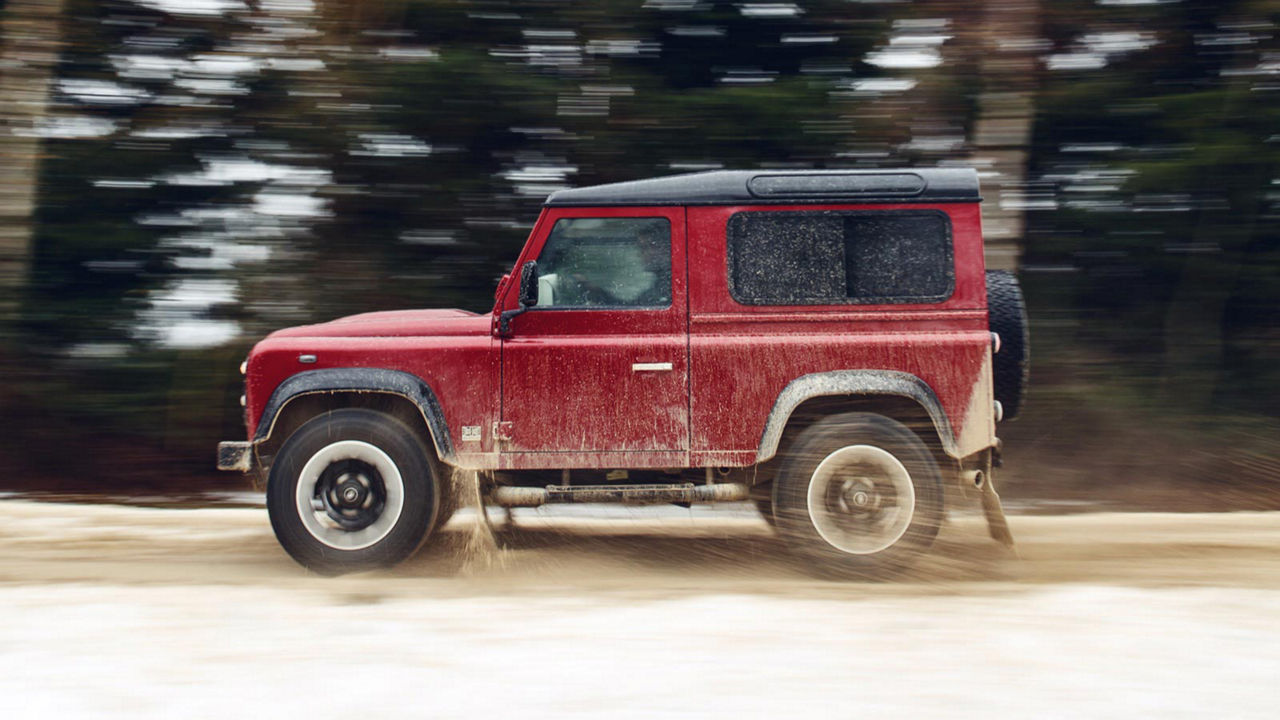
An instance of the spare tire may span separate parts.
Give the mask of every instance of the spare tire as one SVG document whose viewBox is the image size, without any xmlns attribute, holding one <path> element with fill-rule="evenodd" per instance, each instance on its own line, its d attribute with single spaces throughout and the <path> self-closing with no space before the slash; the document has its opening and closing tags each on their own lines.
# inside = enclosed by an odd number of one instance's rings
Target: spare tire
<svg viewBox="0 0 1280 720">
<path fill-rule="evenodd" d="M 1001 342 L 1000 350 L 993 357 L 994 397 L 1002 406 L 1004 420 L 1016 419 L 1022 408 L 1029 377 L 1029 328 L 1024 298 L 1016 277 L 1009 271 L 986 271 L 987 296 L 990 330 L 998 334 Z"/>
</svg>

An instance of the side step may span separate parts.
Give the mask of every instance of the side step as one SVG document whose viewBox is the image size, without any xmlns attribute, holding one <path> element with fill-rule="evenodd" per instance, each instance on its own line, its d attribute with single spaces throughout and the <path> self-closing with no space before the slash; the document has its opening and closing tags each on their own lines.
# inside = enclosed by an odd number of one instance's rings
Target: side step
<svg viewBox="0 0 1280 720">
<path fill-rule="evenodd" d="M 505 507 L 534 507 L 549 503 L 601 503 L 654 504 L 737 501 L 748 500 L 750 488 L 743 483 L 723 483 L 708 485 L 697 485 L 693 483 L 626 485 L 583 485 L 577 486 L 549 485 L 544 488 L 511 486 L 495 486 L 490 492 L 490 499 L 497 505 Z"/>
</svg>

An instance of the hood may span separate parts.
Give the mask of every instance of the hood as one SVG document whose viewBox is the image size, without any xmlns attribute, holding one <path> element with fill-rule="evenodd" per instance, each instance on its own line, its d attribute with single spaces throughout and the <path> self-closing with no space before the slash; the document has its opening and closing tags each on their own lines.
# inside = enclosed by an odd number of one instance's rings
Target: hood
<svg viewBox="0 0 1280 720">
<path fill-rule="evenodd" d="M 271 334 L 269 338 L 314 337 L 381 337 L 486 335 L 490 333 L 491 316 L 478 314 L 460 309 L 437 309 L 433 310 L 405 310 L 364 313 L 340 318 L 324 323 L 282 329 Z"/>
</svg>

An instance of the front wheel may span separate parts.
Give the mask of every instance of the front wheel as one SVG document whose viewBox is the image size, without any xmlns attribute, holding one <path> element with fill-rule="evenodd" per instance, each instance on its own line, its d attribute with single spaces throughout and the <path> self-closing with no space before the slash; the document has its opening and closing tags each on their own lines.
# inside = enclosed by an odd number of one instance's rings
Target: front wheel
<svg viewBox="0 0 1280 720">
<path fill-rule="evenodd" d="M 271 467 L 266 502 L 275 534 L 284 549 L 300 564 L 320 574 L 336 574 L 389 566 L 410 557 L 425 540 L 438 512 L 440 489 L 424 449 L 411 429 L 388 415 L 365 409 L 343 409 L 312 419 L 299 428 L 284 444 Z"/>
<path fill-rule="evenodd" d="M 848 413 L 824 418 L 802 432 L 792 446 L 775 483 L 774 512 L 778 528 L 788 544 L 820 574 L 847 577 L 883 577 L 902 570 L 932 545 L 942 519 L 942 490 L 940 474 L 930 452 L 910 429 L 888 417 L 867 413 Z"/>
</svg>

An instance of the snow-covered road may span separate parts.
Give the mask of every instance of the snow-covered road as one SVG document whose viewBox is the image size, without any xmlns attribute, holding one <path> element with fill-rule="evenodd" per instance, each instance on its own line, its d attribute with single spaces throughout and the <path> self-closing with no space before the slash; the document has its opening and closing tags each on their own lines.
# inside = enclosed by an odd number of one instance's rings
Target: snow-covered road
<svg viewBox="0 0 1280 720">
<path fill-rule="evenodd" d="M 960 517 L 946 529 L 933 559 L 901 582 L 868 584 L 817 582 L 797 570 L 762 523 L 746 513 L 642 514 L 606 522 L 529 513 L 505 551 L 457 558 L 470 533 L 463 517 L 439 538 L 444 545 L 391 572 L 326 579 L 306 575 L 278 549 L 262 509 L 154 509 L 6 501 L 0 536 L 0 692 L 4 718 L 122 717 L 490 718 L 707 717 L 1063 717 L 1275 717 L 1280 694 L 1280 513 L 1190 514 L 1101 514 L 1011 518 L 1022 558 L 1014 560 L 985 538 L 976 518 Z"/>
</svg>

